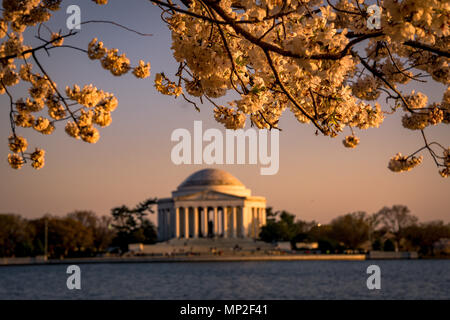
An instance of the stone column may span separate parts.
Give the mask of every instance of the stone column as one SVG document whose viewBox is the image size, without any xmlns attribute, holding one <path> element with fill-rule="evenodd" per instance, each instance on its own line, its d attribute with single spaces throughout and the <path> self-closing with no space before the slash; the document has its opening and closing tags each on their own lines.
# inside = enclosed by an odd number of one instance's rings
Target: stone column
<svg viewBox="0 0 450 320">
<path fill-rule="evenodd" d="M 248 237 L 248 208 L 244 205 L 242 208 L 242 236 L 245 237 L 243 238 Z"/>
<path fill-rule="evenodd" d="M 245 237 L 244 218 L 244 208 L 242 205 L 240 208 L 240 216 L 238 220 L 238 227 L 239 225 L 238 232 L 238 236 L 241 238 Z"/>
<path fill-rule="evenodd" d="M 158 229 L 157 227 L 158 233 L 158 240 L 161 240 L 161 210 L 158 209 L 157 223 Z"/>
<path fill-rule="evenodd" d="M 266 225 L 266 208 L 262 208 L 262 225 Z"/>
<path fill-rule="evenodd" d="M 232 222 L 233 226 L 232 233 L 232 237 L 235 238 L 237 237 L 237 208 L 238 207 L 234 206 L 232 208 Z"/>
<path fill-rule="evenodd" d="M 194 238 L 198 238 L 199 236 L 199 223 L 198 208 L 196 207 L 193 208 L 194 220 Z"/>
<path fill-rule="evenodd" d="M 255 207 L 252 207 L 252 238 L 255 238 L 256 232 L 256 221 L 257 223 L 256 218 L 257 212 Z"/>
<path fill-rule="evenodd" d="M 203 227 L 203 237 L 205 237 L 205 239 L 208 235 L 208 209 L 209 208 L 205 207 L 204 206 L 203 210 L 202 229 Z"/>
<path fill-rule="evenodd" d="M 245 233 L 246 237 L 251 237 L 251 208 L 246 206 L 245 207 L 245 220 L 244 218 L 245 224 Z"/>
<path fill-rule="evenodd" d="M 223 234 L 224 238 L 228 238 L 228 207 L 224 206 L 223 207 L 223 217 L 222 215 L 223 223 Z"/>
<path fill-rule="evenodd" d="M 161 215 L 162 221 L 161 226 L 161 230 L 162 240 L 166 239 L 165 238 L 165 228 L 166 224 L 165 219 L 165 209 L 164 209 L 162 210 L 161 211 Z"/>
<path fill-rule="evenodd" d="M 213 211 L 214 209 L 214 235 L 217 236 L 219 232 L 219 228 L 217 227 L 219 227 L 218 210 L 217 206 L 214 206 Z"/>
<path fill-rule="evenodd" d="M 164 241 L 167 240 L 168 234 L 168 209 L 166 209 L 163 211 L 164 217 Z"/>
<path fill-rule="evenodd" d="M 172 223 L 171 220 L 171 210 L 169 207 L 166 211 L 166 240 L 170 239 L 171 235 L 171 231 L 170 227 Z"/>
<path fill-rule="evenodd" d="M 248 215 L 247 219 L 248 223 L 248 235 L 251 239 L 252 235 L 252 216 L 253 212 L 252 211 L 252 207 L 248 207 L 247 209 Z"/>
<path fill-rule="evenodd" d="M 189 237 L 189 212 L 188 208 L 185 207 L 184 210 L 184 217 L 185 217 L 184 221 L 185 225 L 184 224 L 185 230 L 184 235 L 187 240 Z"/>
<path fill-rule="evenodd" d="M 261 208 L 258 207 L 257 210 L 258 213 L 257 218 L 257 226 L 256 235 L 254 236 L 258 237 L 261 224 Z"/>
<path fill-rule="evenodd" d="M 258 206 L 256 209 L 256 220 L 257 218 L 256 222 L 255 237 L 256 238 L 258 237 L 260 226 L 260 209 Z"/>
<path fill-rule="evenodd" d="M 161 236 L 161 240 L 164 240 L 165 236 L 165 209 L 162 209 L 161 212 L 161 224 L 160 228 Z"/>
<path fill-rule="evenodd" d="M 175 207 L 171 207 L 170 210 L 170 238 L 174 238 L 175 236 L 175 216 Z"/>
<path fill-rule="evenodd" d="M 175 209 L 175 236 L 177 239 L 180 238 L 180 209 L 181 208 L 177 207 Z"/>
</svg>

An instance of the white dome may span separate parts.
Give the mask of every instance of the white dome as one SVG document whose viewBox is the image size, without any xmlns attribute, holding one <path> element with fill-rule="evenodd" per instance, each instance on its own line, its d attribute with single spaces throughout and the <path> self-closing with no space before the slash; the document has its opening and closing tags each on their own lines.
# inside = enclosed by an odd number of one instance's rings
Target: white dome
<svg viewBox="0 0 450 320">
<path fill-rule="evenodd" d="M 213 190 L 219 192 L 240 196 L 250 196 L 251 192 L 235 177 L 229 173 L 223 170 L 210 168 L 198 171 L 192 174 L 188 177 L 178 186 L 177 190 L 173 192 L 173 196 L 179 196 L 207 190 Z"/>
<path fill-rule="evenodd" d="M 191 186 L 202 186 L 221 185 L 225 185 L 244 186 L 239 180 L 229 173 L 223 170 L 215 169 L 203 169 L 192 174 L 182 182 L 178 188 L 179 189 Z"/>
</svg>

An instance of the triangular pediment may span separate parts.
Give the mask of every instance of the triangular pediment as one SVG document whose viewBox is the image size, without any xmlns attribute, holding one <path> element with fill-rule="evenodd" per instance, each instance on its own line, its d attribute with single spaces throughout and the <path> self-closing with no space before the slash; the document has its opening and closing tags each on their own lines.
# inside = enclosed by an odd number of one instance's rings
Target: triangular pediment
<svg viewBox="0 0 450 320">
<path fill-rule="evenodd" d="M 182 201 L 186 201 L 215 200 L 233 200 L 244 199 L 245 197 L 228 194 L 215 191 L 211 190 L 206 190 L 208 191 L 204 191 L 196 192 L 191 194 L 175 197 L 174 200 Z"/>
</svg>

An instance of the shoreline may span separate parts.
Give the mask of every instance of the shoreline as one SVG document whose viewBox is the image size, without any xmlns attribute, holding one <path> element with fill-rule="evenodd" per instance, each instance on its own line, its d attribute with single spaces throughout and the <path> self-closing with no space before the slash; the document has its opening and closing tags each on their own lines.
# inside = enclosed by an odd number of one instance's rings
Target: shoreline
<svg viewBox="0 0 450 320">
<path fill-rule="evenodd" d="M 80 258 L 54 259 L 46 260 L 42 258 L 0 258 L 0 266 L 48 265 L 81 264 L 97 264 L 126 263 L 167 263 L 200 262 L 225 262 L 266 261 L 354 261 L 377 260 L 416 260 L 416 257 L 408 257 L 404 256 L 400 257 L 386 256 L 371 257 L 365 254 L 299 254 L 269 255 L 223 255 L 219 256 L 215 255 L 165 256 L 143 256 L 121 257 L 102 257 Z"/>
</svg>

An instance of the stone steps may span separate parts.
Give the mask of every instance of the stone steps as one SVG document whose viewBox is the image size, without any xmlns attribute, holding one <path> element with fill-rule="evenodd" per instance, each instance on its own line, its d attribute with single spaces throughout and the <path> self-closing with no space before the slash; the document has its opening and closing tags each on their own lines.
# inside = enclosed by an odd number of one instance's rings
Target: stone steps
<svg viewBox="0 0 450 320">
<path fill-rule="evenodd" d="M 227 239 L 222 238 L 208 239 L 172 239 L 165 242 L 161 242 L 155 245 L 148 245 L 144 246 L 144 253 L 161 252 L 200 252 L 198 253 L 210 252 L 213 248 L 216 250 L 226 252 L 233 251 L 238 244 L 240 251 L 245 251 L 272 250 L 275 248 L 272 244 L 260 241 L 254 241 L 253 239 L 239 238 L 232 239 L 232 238 Z"/>
</svg>

